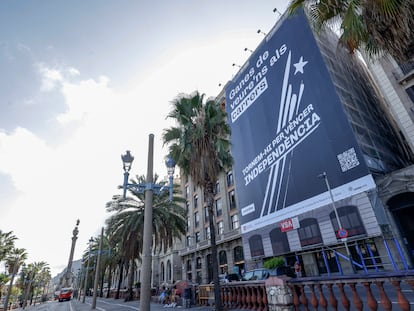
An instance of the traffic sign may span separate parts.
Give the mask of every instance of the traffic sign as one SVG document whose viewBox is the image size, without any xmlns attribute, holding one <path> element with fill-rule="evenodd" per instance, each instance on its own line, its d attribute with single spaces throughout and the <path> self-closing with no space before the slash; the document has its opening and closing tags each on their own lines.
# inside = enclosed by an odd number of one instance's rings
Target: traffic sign
<svg viewBox="0 0 414 311">
<path fill-rule="evenodd" d="M 338 236 L 343 239 L 343 238 L 347 238 L 349 233 L 348 230 L 347 230 L 343 228 L 342 228 L 338 230 Z"/>
</svg>

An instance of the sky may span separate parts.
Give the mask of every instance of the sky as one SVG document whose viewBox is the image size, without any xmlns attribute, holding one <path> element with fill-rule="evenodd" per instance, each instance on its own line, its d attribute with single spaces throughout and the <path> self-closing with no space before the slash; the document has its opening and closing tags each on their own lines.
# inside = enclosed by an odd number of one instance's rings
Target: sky
<svg viewBox="0 0 414 311">
<path fill-rule="evenodd" d="M 165 118 L 171 108 L 171 101 L 181 93 L 188 94 L 196 90 L 209 96 L 218 96 L 223 87 L 237 72 L 250 55 L 249 49 L 254 50 L 264 38 L 263 34 L 270 30 L 287 6 L 287 1 L 279 0 L 173 0 L 70 0 L 0 0 L 0 229 L 4 232 L 12 231 L 17 238 L 16 246 L 27 250 L 29 262 L 47 261 L 54 276 L 68 265 L 73 230 L 79 218 L 79 232 L 73 259 L 80 259 L 90 238 L 98 236 L 108 216 L 104 206 L 116 194 L 122 193 L 117 188 L 123 181 L 121 154 L 128 150 L 135 156 L 130 176 L 146 174 L 149 135 L 154 134 L 154 172 L 162 177 L 166 175 L 164 159 L 168 149 L 162 145 L 162 131 L 172 125 L 172 120 Z"/>
</svg>

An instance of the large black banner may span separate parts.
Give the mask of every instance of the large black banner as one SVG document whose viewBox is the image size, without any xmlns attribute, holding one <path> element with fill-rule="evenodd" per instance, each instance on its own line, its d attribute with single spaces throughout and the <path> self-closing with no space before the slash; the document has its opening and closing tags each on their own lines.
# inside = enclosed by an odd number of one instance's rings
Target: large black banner
<svg viewBox="0 0 414 311">
<path fill-rule="evenodd" d="M 226 89 L 226 105 L 232 130 L 232 152 L 235 159 L 235 176 L 241 216 L 242 232 L 248 232 L 322 206 L 329 203 L 330 199 L 325 180 L 317 177 L 325 171 L 336 201 L 375 187 L 374 182 L 366 166 L 335 89 L 306 17 L 301 13 L 285 20 L 278 29 L 274 29 L 256 50 Z"/>
</svg>

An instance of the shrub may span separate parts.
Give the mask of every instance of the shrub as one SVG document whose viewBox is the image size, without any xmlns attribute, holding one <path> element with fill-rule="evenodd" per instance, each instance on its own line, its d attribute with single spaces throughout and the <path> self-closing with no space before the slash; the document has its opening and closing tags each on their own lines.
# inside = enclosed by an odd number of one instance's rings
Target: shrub
<svg viewBox="0 0 414 311">
<path fill-rule="evenodd" d="M 264 262 L 264 267 L 271 270 L 276 268 L 277 267 L 281 266 L 285 266 L 285 261 L 283 257 L 274 257 L 270 259 L 269 259 Z"/>
</svg>

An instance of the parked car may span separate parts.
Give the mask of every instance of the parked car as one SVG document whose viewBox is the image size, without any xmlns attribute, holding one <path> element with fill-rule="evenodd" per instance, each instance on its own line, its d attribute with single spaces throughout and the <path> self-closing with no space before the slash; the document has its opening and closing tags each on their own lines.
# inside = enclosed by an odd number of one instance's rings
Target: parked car
<svg viewBox="0 0 414 311">
<path fill-rule="evenodd" d="M 271 275 L 274 276 L 286 275 L 292 278 L 296 278 L 296 275 L 293 268 L 289 266 L 280 266 L 271 271 Z"/>
<path fill-rule="evenodd" d="M 236 273 L 232 273 L 230 274 L 229 274 L 225 277 L 227 278 L 229 282 L 236 281 L 241 281 L 242 279 L 241 275 L 240 275 Z"/>
<path fill-rule="evenodd" d="M 267 279 L 271 274 L 272 271 L 268 269 L 264 268 L 259 268 L 261 269 L 256 269 L 245 272 L 244 276 L 242 278 L 243 281 L 263 280 Z"/>
<path fill-rule="evenodd" d="M 256 269 L 246 272 L 242 279 L 243 281 L 264 280 L 265 280 L 271 276 L 277 276 L 286 275 L 295 279 L 296 275 L 292 267 L 288 266 L 279 266 L 272 270 L 264 268 Z"/>
</svg>

